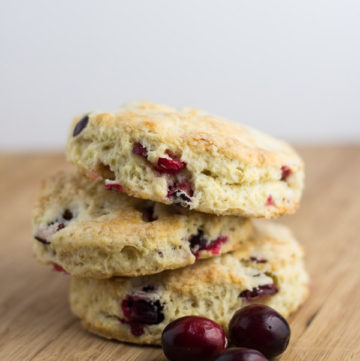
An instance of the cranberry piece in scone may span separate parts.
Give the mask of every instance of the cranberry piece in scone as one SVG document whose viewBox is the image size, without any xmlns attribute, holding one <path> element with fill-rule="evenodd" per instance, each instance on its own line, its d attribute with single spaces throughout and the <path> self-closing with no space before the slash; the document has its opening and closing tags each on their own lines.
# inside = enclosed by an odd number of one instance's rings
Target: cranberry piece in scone
<svg viewBox="0 0 360 361">
<path fill-rule="evenodd" d="M 147 158 L 147 154 L 148 155 L 146 147 L 144 147 L 141 143 L 137 142 L 134 146 L 132 150 L 132 153 L 138 155 L 142 157 Z"/>
<path fill-rule="evenodd" d="M 80 120 L 79 120 L 74 129 L 73 133 L 73 137 L 75 137 L 80 134 L 87 125 L 89 120 L 89 116 L 87 115 Z"/>
<path fill-rule="evenodd" d="M 53 265 L 53 270 L 59 272 L 61 272 L 67 274 L 69 273 L 61 266 L 55 263 Z"/>
<path fill-rule="evenodd" d="M 250 290 L 246 290 L 241 292 L 239 296 L 239 297 L 244 298 L 249 301 L 250 300 L 257 299 L 261 297 L 272 295 L 277 293 L 278 289 L 276 285 L 274 284 L 266 284 L 268 285 L 264 285 L 256 287 Z"/>
<path fill-rule="evenodd" d="M 269 195 L 267 198 L 266 202 L 266 206 L 275 206 L 275 205 L 272 195 Z"/>
<path fill-rule="evenodd" d="M 114 183 L 110 181 L 109 182 L 105 181 L 104 188 L 108 190 L 112 190 L 114 191 L 121 192 L 119 193 L 123 192 L 123 188 L 121 184 L 115 183 Z"/>
<path fill-rule="evenodd" d="M 199 230 L 197 234 L 191 236 L 189 240 L 190 244 L 190 248 L 195 257 L 199 259 L 199 255 L 200 251 L 204 250 L 212 252 L 214 254 L 218 254 L 220 253 L 221 245 L 227 241 L 228 237 L 224 236 L 220 236 L 214 240 L 208 240 L 204 235 L 203 231 Z"/>
<path fill-rule="evenodd" d="M 159 158 L 156 166 L 155 167 L 156 170 L 161 173 L 172 174 L 176 174 L 183 170 L 186 166 L 186 163 L 179 160 L 171 153 L 167 151 L 166 153 L 169 157 L 170 158 L 165 158 L 161 157 Z"/>
<path fill-rule="evenodd" d="M 52 221 L 47 224 L 43 224 L 38 228 L 34 237 L 37 241 L 46 245 L 51 244 L 50 240 L 53 235 L 54 234 L 60 230 L 66 227 L 74 217 L 72 212 L 68 209 L 65 209 L 61 216 Z"/>
<path fill-rule="evenodd" d="M 130 325 L 131 331 L 134 336 L 141 336 L 144 332 L 144 327 L 147 325 L 159 324 L 164 320 L 163 307 L 159 300 L 154 300 L 142 298 L 138 296 L 131 296 L 129 295 L 122 301 L 121 306 L 125 319 L 120 319 L 121 322 L 127 323 Z"/>
<path fill-rule="evenodd" d="M 193 195 L 193 190 L 192 190 L 190 182 L 182 182 L 184 183 L 174 185 L 169 187 L 168 191 L 167 198 L 173 198 L 177 201 L 182 202 L 191 202 L 191 198 Z"/>
<path fill-rule="evenodd" d="M 289 176 L 291 175 L 292 171 L 288 166 L 282 166 L 281 169 L 281 181 L 286 181 Z"/>
</svg>

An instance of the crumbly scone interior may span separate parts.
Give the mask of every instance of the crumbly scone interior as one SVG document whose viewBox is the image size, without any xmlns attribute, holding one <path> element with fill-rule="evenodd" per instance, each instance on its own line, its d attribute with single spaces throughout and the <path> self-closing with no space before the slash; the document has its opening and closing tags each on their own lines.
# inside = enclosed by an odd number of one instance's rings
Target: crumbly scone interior
<svg viewBox="0 0 360 361">
<path fill-rule="evenodd" d="M 268 304 L 285 316 L 297 309 L 304 300 L 308 292 L 308 277 L 304 268 L 302 250 L 293 238 L 288 239 L 272 238 L 272 232 L 278 230 L 284 237 L 291 236 L 287 229 L 271 225 L 270 229 L 260 231 L 268 233 L 264 240 L 265 248 L 256 241 L 246 249 L 225 255 L 214 259 L 204 260 L 194 265 L 180 270 L 164 272 L 156 275 L 129 279 L 98 280 L 86 279 L 74 279 L 72 284 L 71 301 L 73 311 L 82 319 L 85 326 L 94 332 L 110 338 L 140 343 L 159 343 L 162 330 L 167 324 L 178 317 L 194 314 L 211 318 L 227 329 L 227 325 L 233 313 L 242 306 L 252 302 Z M 153 303 L 159 302 L 164 319 L 157 324 L 144 326 L 142 335 L 133 335 L 121 307 L 123 300 L 128 297 L 139 298 Z M 279 291 L 257 298 L 255 294 L 263 289 L 274 289 L 274 285 Z"/>
<path fill-rule="evenodd" d="M 136 108 L 136 115 L 140 118 L 132 122 L 134 116 L 131 110 L 122 109 L 117 112 L 103 114 L 99 113 L 91 113 L 89 123 L 82 133 L 75 137 L 69 134 L 67 146 L 67 158 L 86 172 L 95 174 L 109 182 L 120 184 L 124 191 L 133 196 L 169 204 L 177 202 L 190 208 L 209 213 L 222 214 L 241 214 L 251 217 L 263 216 L 268 218 L 287 213 L 292 213 L 298 205 L 303 187 L 303 165 L 301 160 L 289 146 L 255 130 L 242 126 L 239 131 L 256 139 L 256 143 L 244 142 L 231 135 L 234 125 L 217 118 L 215 123 L 206 117 L 198 115 L 199 121 L 193 125 L 190 120 L 194 116 L 193 111 L 173 113 L 164 111 L 143 114 Z M 156 171 L 159 159 L 176 159 L 187 165 L 174 175 Z M 169 195 L 169 190 L 182 186 L 192 189 L 186 194 L 176 198 Z M 146 157 L 134 153 L 134 148 L 139 143 L 146 151 Z M 218 147 L 219 137 L 215 138 L 213 131 L 222 132 L 225 139 L 220 141 L 223 148 Z M 244 152 L 244 157 L 236 156 L 235 150 L 240 142 L 238 153 Z M 210 122 L 213 128 L 211 132 L 205 131 Z M 168 125 L 162 118 L 171 117 Z M 226 146 L 232 151 L 227 152 L 223 151 Z M 184 122 L 189 126 L 180 129 Z M 197 125 L 200 129 L 193 135 Z M 284 178 L 284 169 L 289 171 Z M 180 134 L 177 138 L 172 134 Z"/>
<path fill-rule="evenodd" d="M 39 198 L 34 208 L 33 215 L 34 236 L 39 240 L 34 242 L 34 250 L 38 260 L 44 263 L 55 263 L 61 265 L 66 271 L 75 276 L 82 277 L 107 278 L 114 276 L 137 276 L 185 266 L 194 263 L 197 258 L 205 258 L 237 249 L 245 243 L 251 232 L 251 223 L 248 219 L 231 216 L 221 217 L 193 212 L 177 206 L 169 206 L 131 197 L 104 189 L 103 184 L 76 173 L 60 173 L 45 181 Z M 205 246 L 197 251 L 196 240 L 200 237 Z M 216 249 L 211 248 L 212 243 L 216 245 Z M 222 240 L 221 244 L 216 244 L 217 240 Z"/>
</svg>

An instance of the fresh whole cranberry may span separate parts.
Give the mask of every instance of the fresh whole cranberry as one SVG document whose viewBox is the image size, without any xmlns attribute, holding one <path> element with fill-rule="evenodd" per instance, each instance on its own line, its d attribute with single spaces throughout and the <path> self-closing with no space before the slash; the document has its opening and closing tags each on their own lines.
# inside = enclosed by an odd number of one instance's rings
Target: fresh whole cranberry
<svg viewBox="0 0 360 361">
<path fill-rule="evenodd" d="M 75 137 L 80 134 L 87 125 L 89 120 L 89 116 L 87 115 L 80 120 L 79 120 L 74 129 L 73 133 L 73 137 Z"/>
<path fill-rule="evenodd" d="M 244 348 L 241 347 L 237 348 L 231 348 L 225 351 L 219 355 L 213 360 L 215 361 L 268 361 L 268 360 L 263 354 L 256 350 L 252 349 Z"/>
<path fill-rule="evenodd" d="M 211 361 L 221 352 L 225 350 L 227 342 L 225 333 L 221 326 L 213 321 L 203 317 L 195 316 L 185 316 L 174 321 L 167 325 L 162 334 L 162 344 L 163 350 L 167 358 L 171 361 Z"/>
<path fill-rule="evenodd" d="M 255 349 L 263 353 L 266 357 L 271 358 L 280 354 L 287 348 L 290 338 L 290 328 L 286 320 L 277 312 L 269 306 L 256 304 L 251 304 L 237 311 L 232 318 L 229 325 L 229 332 L 231 343 L 236 346 Z"/>
</svg>

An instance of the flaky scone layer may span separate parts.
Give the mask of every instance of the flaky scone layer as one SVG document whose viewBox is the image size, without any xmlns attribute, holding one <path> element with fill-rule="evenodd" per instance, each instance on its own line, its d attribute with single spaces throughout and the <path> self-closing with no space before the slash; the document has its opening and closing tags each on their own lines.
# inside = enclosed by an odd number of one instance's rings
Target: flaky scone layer
<svg viewBox="0 0 360 361">
<path fill-rule="evenodd" d="M 35 239 L 33 248 L 38 260 L 44 264 L 52 263 L 62 267 L 67 272 L 78 277 L 107 278 L 115 276 L 137 276 L 155 273 L 168 269 L 173 269 L 192 264 L 198 259 L 211 257 L 237 249 L 245 245 L 252 229 L 251 223 L 248 219 L 231 216 L 220 217 L 192 211 L 176 206 L 170 206 L 130 197 L 110 189 L 105 189 L 103 183 L 88 178 L 78 173 L 65 173 L 61 172 L 45 180 L 33 210 L 33 232 Z"/>
<path fill-rule="evenodd" d="M 118 278 L 109 280 L 73 279 L 70 297 L 72 310 L 81 319 L 85 328 L 99 335 L 113 339 L 142 344 L 160 344 L 161 334 L 166 325 L 177 318 L 188 315 L 197 315 L 207 317 L 217 322 L 227 331 L 229 321 L 236 310 L 250 303 L 261 303 L 269 305 L 285 316 L 296 310 L 302 303 L 308 294 L 308 277 L 304 267 L 302 250 L 288 229 L 282 225 L 267 223 L 269 221 L 256 221 L 255 231 L 251 242 L 240 250 L 214 258 L 200 261 L 194 265 L 177 270 L 163 272 L 155 275 L 128 279 Z M 134 314 L 137 302 L 142 303 L 143 310 L 145 301 L 152 316 L 150 324 L 142 323 L 131 318 Z"/>
<path fill-rule="evenodd" d="M 143 101 L 129 103 L 116 111 L 105 113 L 92 112 L 83 117 L 76 118 L 72 124 L 67 143 L 67 157 L 83 171 L 101 178 L 110 184 L 118 184 L 124 192 L 132 196 L 168 204 L 177 203 L 202 212 L 221 215 L 233 215 L 270 218 L 294 212 L 299 203 L 304 183 L 303 161 L 288 144 L 248 127 L 241 125 L 192 109 L 183 109 L 178 111 L 172 108 Z"/>
</svg>

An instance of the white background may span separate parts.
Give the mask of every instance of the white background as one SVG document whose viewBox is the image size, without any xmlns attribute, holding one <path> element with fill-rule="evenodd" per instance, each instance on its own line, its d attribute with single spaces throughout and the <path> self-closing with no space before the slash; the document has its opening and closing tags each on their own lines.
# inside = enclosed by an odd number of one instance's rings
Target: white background
<svg viewBox="0 0 360 361">
<path fill-rule="evenodd" d="M 256 127 L 275 135 L 297 143 L 360 142 L 360 0 L 263 1 L 251 0 L 108 0 L 97 1 L 83 0 L 30 0 L 0 1 L 0 150 L 59 149 L 63 146 L 69 124 L 73 116 L 91 110 L 109 110 L 130 99 L 144 98 L 174 106 L 194 106 Z"/>
</svg>

